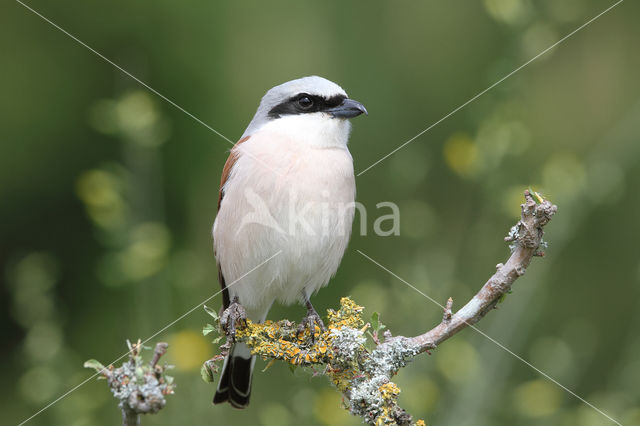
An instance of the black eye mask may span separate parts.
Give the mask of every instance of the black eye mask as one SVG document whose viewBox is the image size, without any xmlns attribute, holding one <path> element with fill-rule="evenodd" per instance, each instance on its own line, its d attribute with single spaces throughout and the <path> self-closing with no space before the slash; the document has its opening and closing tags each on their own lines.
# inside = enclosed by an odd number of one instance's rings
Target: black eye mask
<svg viewBox="0 0 640 426">
<path fill-rule="evenodd" d="M 317 95 L 312 95 L 304 93 L 300 93 L 275 106 L 269 111 L 268 116 L 271 118 L 279 118 L 286 115 L 294 115 L 317 112 L 322 112 L 338 106 L 347 98 L 342 95 L 338 95 L 327 98 Z"/>
</svg>

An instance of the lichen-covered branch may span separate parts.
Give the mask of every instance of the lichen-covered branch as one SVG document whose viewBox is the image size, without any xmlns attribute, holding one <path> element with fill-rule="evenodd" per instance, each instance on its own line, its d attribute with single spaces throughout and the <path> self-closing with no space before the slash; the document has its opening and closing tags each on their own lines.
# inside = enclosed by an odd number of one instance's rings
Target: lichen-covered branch
<svg viewBox="0 0 640 426">
<path fill-rule="evenodd" d="M 412 424 L 411 417 L 396 403 L 400 390 L 390 379 L 400 368 L 405 366 L 419 351 L 419 347 L 398 340 L 394 342 L 382 344 L 372 350 L 367 344 L 367 332 L 371 325 L 363 321 L 361 315 L 364 308 L 345 297 L 341 299 L 339 310 L 328 310 L 328 329 L 323 332 L 316 326 L 313 338 L 308 327 L 300 334 L 296 324 L 287 320 L 257 323 L 247 320 L 245 325 L 236 329 L 235 338 L 251 347 L 254 354 L 266 360 L 281 360 L 295 367 L 301 366 L 311 368 L 316 372 L 326 375 L 340 392 L 345 396 L 345 402 L 350 412 L 361 417 L 369 424 Z M 216 362 L 223 359 L 220 355 L 204 363 L 202 376 L 207 381 L 212 381 L 218 368 Z M 206 335 L 211 329 L 211 325 L 205 328 Z M 215 321 L 218 316 L 213 314 Z"/>
<path fill-rule="evenodd" d="M 172 377 L 166 374 L 166 370 L 173 367 L 169 365 L 158 365 L 159 360 L 167 352 L 168 343 L 160 343 L 156 344 L 153 357 L 148 364 L 144 363 L 140 352 L 146 348 L 141 345 L 140 340 L 133 344 L 126 340 L 129 348 L 129 360 L 125 361 L 120 367 L 116 368 L 112 365 L 106 367 L 96 360 L 89 360 L 85 362 L 84 367 L 95 369 L 100 376 L 107 379 L 107 383 L 114 397 L 119 400 L 119 407 L 122 412 L 122 421 L 124 426 L 135 426 L 140 424 L 140 414 L 154 414 L 161 410 L 166 404 L 165 396 L 173 393 L 174 387 Z"/>
<path fill-rule="evenodd" d="M 382 340 L 379 334 L 384 327 L 375 313 L 368 324 L 360 316 L 364 309 L 348 298 L 341 298 L 339 310 L 328 310 L 328 326 L 325 332 L 316 327 L 313 331 L 306 329 L 300 334 L 296 324 L 287 320 L 257 324 L 249 320 L 235 331 L 235 339 L 246 343 L 254 354 L 270 361 L 267 367 L 278 359 L 294 366 L 307 367 L 328 377 L 334 385 L 344 396 L 345 408 L 371 425 L 425 425 L 422 420 L 414 421 L 412 417 L 398 405 L 399 388 L 391 379 L 403 367 L 420 353 L 434 348 L 464 328 L 477 322 L 492 309 L 509 291 L 514 281 L 524 274 L 533 256 L 541 256 L 543 228 L 556 212 L 557 207 L 542 199 L 539 194 L 525 191 L 525 202 L 522 206 L 521 218 L 511 230 L 506 240 L 510 242 L 511 255 L 505 264 L 497 264 L 497 271 L 465 306 L 454 314 L 452 298 L 445 303 L 442 322 L 424 334 L 414 337 L 392 336 L 389 331 L 384 332 Z M 204 364 L 202 374 L 205 381 L 213 381 L 217 368 L 230 346 L 228 337 L 228 342 L 220 347 L 221 353 Z M 205 335 L 216 330 L 217 326 L 208 324 L 204 331 Z M 205 307 L 216 323 L 220 321 L 216 313 Z"/>
</svg>

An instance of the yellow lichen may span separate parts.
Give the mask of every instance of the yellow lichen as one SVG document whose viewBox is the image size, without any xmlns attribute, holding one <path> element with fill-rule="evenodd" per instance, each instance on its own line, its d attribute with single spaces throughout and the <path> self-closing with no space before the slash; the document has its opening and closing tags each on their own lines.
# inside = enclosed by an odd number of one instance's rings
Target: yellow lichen
<svg viewBox="0 0 640 426">
<path fill-rule="evenodd" d="M 400 390 L 396 384 L 392 382 L 389 382 L 379 387 L 379 390 L 382 396 L 382 397 L 385 401 L 386 402 L 396 398 L 399 394 Z"/>
<path fill-rule="evenodd" d="M 399 388 L 396 384 L 392 382 L 388 382 L 380 386 L 378 389 L 383 400 L 383 405 L 382 409 L 383 413 L 375 420 L 378 425 L 394 424 L 396 423 L 392 415 L 392 410 L 396 407 L 397 403 L 397 399 L 400 392 Z"/>
<path fill-rule="evenodd" d="M 252 353 L 265 359 L 274 359 L 283 360 L 293 365 L 329 364 L 333 357 L 332 346 L 332 330 L 338 330 L 344 327 L 358 328 L 363 327 L 364 323 L 361 317 L 363 307 L 357 305 L 349 297 L 341 298 L 341 306 L 338 311 L 328 310 L 328 329 L 323 333 L 318 326 L 314 327 L 312 340 L 310 331 L 307 327 L 300 334 L 295 324 L 285 320 L 277 322 L 269 321 L 260 324 L 247 320 L 245 325 L 239 327 L 236 331 L 236 339 L 245 343 L 252 349 Z M 355 372 L 341 370 L 330 376 L 336 385 L 343 391 L 348 384 L 348 380 L 354 378 Z"/>
<path fill-rule="evenodd" d="M 361 317 L 364 308 L 358 305 L 349 298 L 345 297 L 340 300 L 340 308 L 336 310 L 328 309 L 328 329 L 323 332 L 315 325 L 312 339 L 311 332 L 307 327 L 300 333 L 295 323 L 285 320 L 276 322 L 268 321 L 260 324 L 247 320 L 245 325 L 238 327 L 235 340 L 245 342 L 251 349 L 253 354 L 265 359 L 282 360 L 295 366 L 303 366 L 324 365 L 324 372 L 342 394 L 353 387 L 354 380 L 365 377 L 360 364 L 368 355 L 364 345 L 356 346 L 353 354 L 346 356 L 338 350 L 341 344 L 338 336 L 344 336 L 344 327 L 363 333 L 368 329 Z M 394 424 L 393 413 L 397 407 L 397 400 L 400 390 L 394 383 L 389 382 L 380 386 L 378 390 L 384 402 L 381 415 L 375 420 L 377 425 Z"/>
</svg>

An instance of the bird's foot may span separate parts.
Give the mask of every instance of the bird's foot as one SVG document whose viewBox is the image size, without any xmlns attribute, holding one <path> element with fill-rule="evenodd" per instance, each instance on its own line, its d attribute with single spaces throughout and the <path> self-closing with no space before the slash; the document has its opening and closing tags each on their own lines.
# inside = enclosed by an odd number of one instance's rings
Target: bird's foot
<svg viewBox="0 0 640 426">
<path fill-rule="evenodd" d="M 308 328 L 312 344 L 315 343 L 316 337 L 326 330 L 326 329 L 322 320 L 309 301 L 307 301 L 307 314 L 301 321 L 297 331 L 298 335 L 300 335 L 304 333 L 305 328 Z"/>
<path fill-rule="evenodd" d="M 235 335 L 237 327 L 241 325 L 246 325 L 246 311 L 239 302 L 237 297 L 235 297 L 228 307 L 228 308 L 224 310 L 220 318 L 220 323 L 226 335 L 228 340 L 235 341 Z"/>
</svg>

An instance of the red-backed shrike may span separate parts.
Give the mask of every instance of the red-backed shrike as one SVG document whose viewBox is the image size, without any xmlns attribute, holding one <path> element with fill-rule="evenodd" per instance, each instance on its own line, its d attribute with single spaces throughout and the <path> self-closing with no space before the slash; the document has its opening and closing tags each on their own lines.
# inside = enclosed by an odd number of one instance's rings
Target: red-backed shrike
<svg viewBox="0 0 640 426">
<path fill-rule="evenodd" d="M 302 323 L 314 329 L 316 324 L 323 326 L 309 299 L 312 294 L 327 284 L 338 268 L 349 240 L 354 213 L 355 181 L 352 158 L 347 146 L 351 126 L 348 119 L 367 112 L 363 105 L 349 98 L 340 86 L 321 77 L 311 76 L 287 82 L 269 90 L 262 99 L 255 115 L 239 141 L 232 149 L 222 172 L 217 215 L 213 227 L 214 250 L 216 255 L 223 294 L 223 309 L 229 309 L 229 324 L 233 328 L 243 307 L 248 318 L 256 322 L 263 322 L 275 299 L 284 304 L 300 301 L 306 303 L 307 315 Z M 246 344 L 238 343 L 233 346 L 224 362 L 221 378 L 213 402 L 217 404 L 227 401 L 234 407 L 245 408 L 249 402 L 254 358 Z M 279 252 L 280 254 L 246 276 L 242 275 Z"/>
</svg>

